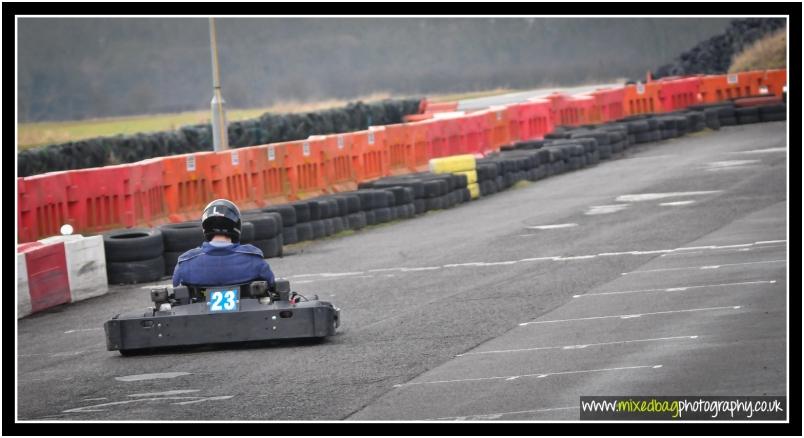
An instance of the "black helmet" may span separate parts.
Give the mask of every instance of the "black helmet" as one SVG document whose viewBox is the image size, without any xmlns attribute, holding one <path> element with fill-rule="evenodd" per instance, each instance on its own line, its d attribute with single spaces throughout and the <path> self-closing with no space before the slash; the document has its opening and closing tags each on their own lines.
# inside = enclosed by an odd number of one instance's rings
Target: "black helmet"
<svg viewBox="0 0 804 438">
<path fill-rule="evenodd" d="M 206 241 L 210 241 L 214 235 L 225 235 L 231 238 L 232 242 L 238 243 L 240 240 L 242 225 L 240 212 L 237 206 L 229 200 L 223 199 L 217 199 L 208 204 L 205 208 L 202 215 L 202 227 Z"/>
</svg>

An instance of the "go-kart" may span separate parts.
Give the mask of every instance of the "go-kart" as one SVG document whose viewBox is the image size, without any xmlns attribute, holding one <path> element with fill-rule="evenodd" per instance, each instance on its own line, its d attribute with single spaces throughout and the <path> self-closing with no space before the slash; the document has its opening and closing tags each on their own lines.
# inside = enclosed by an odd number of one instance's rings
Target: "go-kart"
<svg viewBox="0 0 804 438">
<path fill-rule="evenodd" d="M 150 290 L 150 296 L 154 306 L 143 311 L 119 314 L 104 323 L 108 351 L 118 350 L 124 356 L 140 353 L 156 348 L 252 341 L 305 338 L 323 338 L 334 335 L 340 323 L 340 310 L 328 302 L 318 300 L 317 295 L 309 299 L 295 292 L 291 292 L 289 281 L 277 279 L 273 288 L 269 288 L 267 281 L 255 281 L 243 284 L 223 286 L 200 286 L 184 285 L 172 288 L 158 288 Z"/>
</svg>

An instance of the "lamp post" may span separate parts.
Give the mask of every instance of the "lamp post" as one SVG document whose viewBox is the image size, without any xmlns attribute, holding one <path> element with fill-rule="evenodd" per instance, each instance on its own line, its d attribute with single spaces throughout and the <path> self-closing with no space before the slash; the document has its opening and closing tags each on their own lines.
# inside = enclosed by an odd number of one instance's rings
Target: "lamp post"
<svg viewBox="0 0 804 438">
<path fill-rule="evenodd" d="M 221 92 L 220 77 L 217 48 L 215 23 L 214 18 L 210 16 L 209 21 L 212 65 L 214 94 L 211 103 L 211 116 L 213 135 L 214 151 L 229 150 L 227 126 L 224 107 L 225 103 Z"/>
</svg>

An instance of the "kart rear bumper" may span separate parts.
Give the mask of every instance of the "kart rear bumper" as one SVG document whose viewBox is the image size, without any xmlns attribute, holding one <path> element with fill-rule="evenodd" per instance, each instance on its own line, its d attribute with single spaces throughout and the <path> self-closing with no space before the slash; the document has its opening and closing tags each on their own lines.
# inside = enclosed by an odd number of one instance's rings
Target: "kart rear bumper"
<svg viewBox="0 0 804 438">
<path fill-rule="evenodd" d="M 239 311 L 210 313 L 205 302 L 174 306 L 170 311 L 147 311 L 116 316 L 104 324 L 108 351 L 123 350 L 250 341 L 301 338 L 319 338 L 334 335 L 339 322 L 339 310 L 326 301 L 312 301 L 293 304 L 282 301 L 262 305 L 257 299 L 241 299 Z"/>
</svg>

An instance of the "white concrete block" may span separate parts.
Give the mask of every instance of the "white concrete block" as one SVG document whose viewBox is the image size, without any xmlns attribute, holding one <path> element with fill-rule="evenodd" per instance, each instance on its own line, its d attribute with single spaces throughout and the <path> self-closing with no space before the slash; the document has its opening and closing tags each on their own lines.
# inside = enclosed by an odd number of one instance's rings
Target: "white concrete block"
<svg viewBox="0 0 804 438">
<path fill-rule="evenodd" d="M 102 236 L 91 236 L 78 239 L 64 239 L 66 260 L 72 300 L 74 302 L 106 294 L 108 290 L 108 285 L 103 240 Z M 70 236 L 60 236 L 69 238 Z"/>
<path fill-rule="evenodd" d="M 17 253 L 17 305 L 18 319 L 30 315 L 32 310 L 29 290 L 26 258 L 24 253 Z"/>
</svg>

